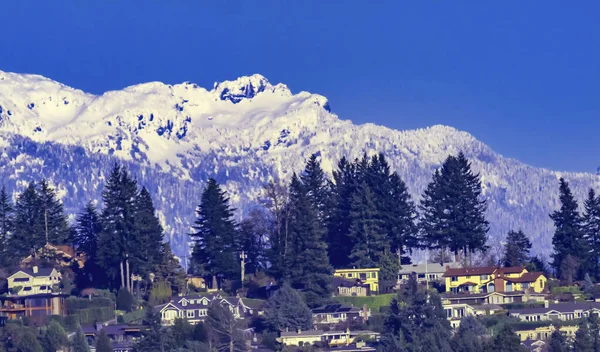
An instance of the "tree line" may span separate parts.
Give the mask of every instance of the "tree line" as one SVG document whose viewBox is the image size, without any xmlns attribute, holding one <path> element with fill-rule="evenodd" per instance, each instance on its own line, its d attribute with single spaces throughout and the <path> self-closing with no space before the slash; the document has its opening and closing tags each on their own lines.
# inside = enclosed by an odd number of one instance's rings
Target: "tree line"
<svg viewBox="0 0 600 352">
<path fill-rule="evenodd" d="M 35 254 L 47 244 L 72 246 L 85 257 L 86 261 L 83 270 L 76 265 L 71 267 L 76 276 L 77 287 L 81 289 L 88 287 L 119 289 L 123 288 L 133 293 L 134 288 L 146 293 L 152 281 L 164 281 L 169 283 L 176 292 L 183 288 L 184 274 L 169 245 L 163 242 L 163 230 L 156 213 L 150 193 L 145 187 L 138 187 L 137 181 L 125 168 L 115 165 L 105 183 L 102 195 L 103 199 L 102 208 L 98 209 L 92 202 L 88 203 L 76 217 L 75 221 L 70 224 L 55 190 L 47 181 L 32 182 L 17 196 L 14 205 L 4 186 L 0 192 L 0 262 L 3 267 L 15 268 L 23 258 Z"/>
<path fill-rule="evenodd" d="M 380 281 L 390 288 L 394 286 L 400 265 L 410 263 L 409 254 L 416 249 L 426 248 L 466 255 L 485 250 L 489 225 L 485 218 L 486 202 L 483 196 L 479 175 L 471 171 L 469 160 L 460 152 L 457 156 L 449 156 L 435 173 L 420 202 L 416 204 L 408 192 L 406 185 L 397 173 L 392 171 L 384 155 L 367 156 L 351 161 L 345 158 L 340 160 L 330 179 L 324 173 L 317 154 L 311 155 L 302 172 L 293 174 L 288 185 L 271 182 L 264 187 L 262 206 L 252 210 L 240 223 L 236 222 L 226 194 L 214 179 L 209 180 L 203 192 L 191 238 L 194 242 L 192 268 L 197 273 L 215 281 L 238 280 L 240 273 L 240 254 L 242 250 L 248 255 L 248 272 L 265 271 L 281 282 L 288 282 L 293 288 L 301 290 L 312 307 L 328 299 L 332 290 L 330 279 L 333 269 L 353 267 L 359 268 L 380 267 Z"/>
</svg>

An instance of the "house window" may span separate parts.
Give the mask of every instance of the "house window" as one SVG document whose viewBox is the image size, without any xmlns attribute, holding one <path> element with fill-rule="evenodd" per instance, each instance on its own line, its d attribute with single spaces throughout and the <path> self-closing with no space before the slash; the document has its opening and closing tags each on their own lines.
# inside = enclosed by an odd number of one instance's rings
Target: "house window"
<svg viewBox="0 0 600 352">
<path fill-rule="evenodd" d="M 372 278 L 376 279 L 377 277 L 377 273 L 371 273 L 371 278 Z"/>
<path fill-rule="evenodd" d="M 530 287 L 530 283 L 526 283 L 528 282 L 524 283 L 523 282 L 523 287 L 524 289 L 528 289 Z"/>
<path fill-rule="evenodd" d="M 352 276 L 352 273 L 348 273 L 347 276 L 349 278 L 353 277 Z"/>
<path fill-rule="evenodd" d="M 423 279 L 421 278 L 425 278 L 425 274 L 418 274 L 418 278 Z"/>
<path fill-rule="evenodd" d="M 182 306 L 187 306 L 187 302 L 185 301 L 183 301 L 182 304 Z"/>
<path fill-rule="evenodd" d="M 484 281 L 482 280 L 488 280 L 488 275 L 481 275 L 480 278 L 480 280 Z"/>
<path fill-rule="evenodd" d="M 187 317 L 189 318 L 193 318 L 195 315 L 193 310 L 188 310 L 187 313 Z"/>
<path fill-rule="evenodd" d="M 506 285 L 506 292 L 511 292 L 513 291 L 513 287 L 512 282 L 508 282 Z"/>
<path fill-rule="evenodd" d="M 17 282 L 28 282 L 29 280 L 29 278 L 16 278 L 12 281 Z"/>
<path fill-rule="evenodd" d="M 458 281 L 458 277 L 456 276 L 452 276 L 451 279 L 452 282 L 454 282 Z"/>
</svg>

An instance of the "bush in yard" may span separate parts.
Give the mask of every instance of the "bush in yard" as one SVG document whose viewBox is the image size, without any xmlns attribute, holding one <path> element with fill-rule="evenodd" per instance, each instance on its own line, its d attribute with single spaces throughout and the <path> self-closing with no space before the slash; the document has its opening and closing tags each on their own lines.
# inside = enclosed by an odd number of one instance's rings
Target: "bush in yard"
<svg viewBox="0 0 600 352">
<path fill-rule="evenodd" d="M 117 298 L 117 309 L 129 312 L 132 310 L 134 303 L 134 297 L 127 289 L 123 288 L 119 291 Z"/>
</svg>

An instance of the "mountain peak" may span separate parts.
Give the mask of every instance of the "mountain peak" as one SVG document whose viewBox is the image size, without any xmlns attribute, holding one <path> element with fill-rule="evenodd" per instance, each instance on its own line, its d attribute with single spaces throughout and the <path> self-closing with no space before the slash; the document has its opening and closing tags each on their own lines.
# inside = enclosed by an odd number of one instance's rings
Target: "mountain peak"
<svg viewBox="0 0 600 352">
<path fill-rule="evenodd" d="M 274 91 L 274 88 L 288 87 L 282 85 L 278 85 L 275 87 L 263 76 L 259 74 L 254 74 L 250 76 L 242 76 L 235 80 L 231 81 L 215 82 L 214 85 L 213 92 L 218 95 L 220 100 L 226 101 L 230 101 L 235 104 L 236 104 L 245 99 L 251 99 L 260 93 L 267 90 Z"/>
</svg>

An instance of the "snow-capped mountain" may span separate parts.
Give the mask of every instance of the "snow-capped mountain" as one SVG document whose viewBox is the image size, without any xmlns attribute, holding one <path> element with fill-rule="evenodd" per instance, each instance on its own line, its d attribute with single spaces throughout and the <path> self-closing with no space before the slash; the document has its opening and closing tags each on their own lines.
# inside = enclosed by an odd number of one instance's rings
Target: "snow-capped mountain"
<svg viewBox="0 0 600 352">
<path fill-rule="evenodd" d="M 325 171 L 331 171 L 341 156 L 358 157 L 365 151 L 386 153 L 392 167 L 399 172 L 417 199 L 429 181 L 432 173 L 449 154 L 455 154 L 462 150 L 481 174 L 486 196 L 489 200 L 488 218 L 492 224 L 490 234 L 494 242 L 502 240 L 509 229 L 521 228 L 534 239 L 534 251 L 548 255 L 551 248 L 552 225 L 548 216 L 558 205 L 558 177 L 563 176 L 569 180 L 576 195 L 581 199 L 589 187 L 600 187 L 600 177 L 590 174 L 562 173 L 532 167 L 499 155 L 467 133 L 443 125 L 408 131 L 399 131 L 372 124 L 356 125 L 333 114 L 325 97 L 305 92 L 294 94 L 283 84 L 272 85 L 264 76 L 255 75 L 218 83 L 210 91 L 189 82 L 174 85 L 152 82 L 98 95 L 92 95 L 40 76 L 0 72 L 0 176 L 8 188 L 16 192 L 31 180 L 50 179 L 59 190 L 68 211 L 75 213 L 90 200 L 99 201 L 104 178 L 114 161 L 126 164 L 153 195 L 162 221 L 173 244 L 182 253 L 204 182 L 210 176 L 224 183 L 241 217 L 259 199 L 261 186 L 272 178 L 288 180 L 292 172 L 301 170 L 307 157 L 318 151 Z"/>
</svg>

